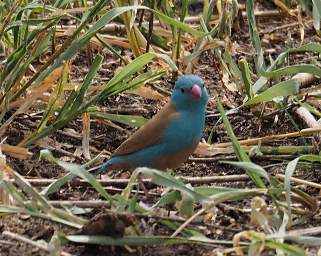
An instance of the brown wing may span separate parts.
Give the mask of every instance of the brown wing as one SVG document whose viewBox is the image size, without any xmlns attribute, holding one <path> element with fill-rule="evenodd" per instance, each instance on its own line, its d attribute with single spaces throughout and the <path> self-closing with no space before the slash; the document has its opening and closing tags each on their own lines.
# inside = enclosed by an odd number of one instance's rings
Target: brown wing
<svg viewBox="0 0 321 256">
<path fill-rule="evenodd" d="M 163 131 L 167 125 L 173 118 L 177 118 L 180 114 L 176 111 L 172 102 L 170 101 L 150 120 L 142 127 L 138 130 L 119 146 L 114 152 L 113 156 L 129 154 L 137 151 L 143 148 L 153 145 L 157 144 L 160 140 Z"/>
</svg>

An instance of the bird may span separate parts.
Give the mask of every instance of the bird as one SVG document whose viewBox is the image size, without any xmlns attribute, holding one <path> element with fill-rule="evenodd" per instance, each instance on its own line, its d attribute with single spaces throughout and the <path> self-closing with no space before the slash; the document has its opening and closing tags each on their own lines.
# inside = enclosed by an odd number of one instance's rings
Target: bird
<svg viewBox="0 0 321 256">
<path fill-rule="evenodd" d="M 171 97 L 168 103 L 151 119 L 135 132 L 116 149 L 109 160 L 102 164 L 95 173 L 96 176 L 110 170 L 132 170 L 141 167 L 146 167 L 159 170 L 174 169 L 187 160 L 190 155 L 194 152 L 203 134 L 205 123 L 205 114 L 209 96 L 203 80 L 197 75 L 190 74 L 180 76 L 175 83 Z"/>
</svg>

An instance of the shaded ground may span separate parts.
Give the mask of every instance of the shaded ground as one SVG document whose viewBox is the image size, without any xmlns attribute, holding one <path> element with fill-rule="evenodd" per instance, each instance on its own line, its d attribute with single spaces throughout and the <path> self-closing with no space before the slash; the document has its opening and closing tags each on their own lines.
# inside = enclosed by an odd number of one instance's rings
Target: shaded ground
<svg viewBox="0 0 321 256">
<path fill-rule="evenodd" d="M 229 119 L 236 135 L 240 139 L 289 132 L 295 130 L 287 115 L 283 112 L 277 112 L 278 121 L 274 123 L 275 115 L 264 118 L 260 116 L 261 108 L 255 114 L 246 109 L 242 109 L 239 113 L 231 115 Z M 257 229 L 250 224 L 249 217 L 250 202 L 245 200 L 217 206 L 215 219 L 206 229 L 205 234 L 214 239 L 231 240 L 235 234 L 243 230 Z M 300 38 L 298 27 L 291 27 L 283 30 L 281 26 L 295 22 L 294 18 L 287 18 L 283 13 L 272 17 L 258 18 L 258 28 L 262 35 L 263 46 L 274 58 L 288 47 L 299 46 Z M 214 255 L 220 248 L 184 245 L 168 247 L 155 247 L 137 248 L 134 254 L 123 248 L 83 246 L 69 244 L 64 250 L 77 255 L 166 255 Z M 26 236 L 34 240 L 44 239 L 48 243 L 55 231 L 61 231 L 67 233 L 72 233 L 76 231 L 67 227 L 45 220 L 19 215 L 0 218 L 0 232 L 7 230 Z M 111 152 L 135 129 L 122 125 L 115 127 L 101 121 L 92 121 L 91 126 L 91 136 L 92 156 L 103 150 Z M 226 108 L 240 105 L 243 99 L 241 95 L 231 92 L 223 86 L 212 63 L 214 57 L 204 54 L 195 72 L 205 80 L 211 96 L 216 89 Z M 122 94 L 105 101 L 102 105 L 119 113 L 139 114 L 147 118 L 152 116 L 160 109 L 162 104 L 158 102 L 127 94 Z M 9 165 L 25 177 L 54 178 L 64 175 L 64 171 L 55 165 L 38 159 L 39 146 L 31 149 L 35 153 L 31 159 L 22 161 L 8 157 Z M 71 161 L 82 162 L 81 158 L 76 158 L 72 156 L 77 147 L 81 147 L 81 134 L 82 124 L 80 119 L 73 122 L 68 126 L 76 136 L 72 137 L 65 133 L 56 133 L 51 138 L 61 150 L 54 152 L 55 156 Z M 174 172 L 186 176 L 203 176 L 237 174 L 243 174 L 244 172 L 216 162 L 188 161 Z M 8 144 L 14 144 L 20 141 L 30 130 L 34 128 L 38 117 L 28 118 L 24 115 L 12 124 L 8 133 Z M 91 189 L 82 187 L 63 187 L 60 192 L 50 196 L 50 200 L 70 200 L 99 199 L 98 195 Z M 235 58 L 246 57 L 250 62 L 254 52 L 251 47 L 247 28 L 241 20 L 242 24 L 239 30 L 234 31 L 232 41 L 237 43 Z M 0 235 L 0 255 L 48 255 L 42 251 L 34 247 L 12 240 L 13 244 L 1 244 L 8 239 Z M 145 234 L 170 234 L 170 231 L 161 226 L 153 219 L 139 219 L 135 221 Z M 86 74 L 87 54 L 81 53 L 74 62 L 75 67 L 73 71 L 74 79 L 82 77 Z M 206 140 L 219 117 L 213 101 L 209 105 L 209 116 L 206 120 L 206 128 L 204 134 Z M 216 127 L 214 132 L 213 143 L 230 141 L 221 122 Z M 312 172 L 302 172 L 302 177 L 307 177 L 310 181 L 321 182 L 320 167 L 316 166 Z M 311 22 L 305 31 L 305 42 L 320 42 L 319 38 L 315 36 Z M 117 66 L 106 63 L 105 68 L 97 77 L 107 79 L 113 75 L 113 71 Z M 317 214 L 301 227 L 321 226 L 320 214 Z M 235 187 L 252 187 L 251 182 L 237 182 L 220 185 Z M 159 85 L 170 91 L 172 78 L 167 76 Z M 108 175 L 112 178 L 129 177 L 130 173 L 112 172 Z M 276 173 L 284 171 L 284 165 L 279 165 L 267 170 Z M 257 158 L 256 162 L 263 166 L 276 162 Z M 306 60 L 298 57 L 290 59 L 290 63 L 299 63 Z M 103 209 L 96 209 L 86 217 L 92 217 Z M 294 140 L 286 144 L 302 144 L 301 140 Z M 308 193 L 317 195 L 318 191 L 309 190 Z M 260 8 L 275 8 L 272 4 Z M 67 156 L 63 154 L 63 150 L 71 153 Z M 313 143 L 309 138 L 306 143 Z"/>
</svg>

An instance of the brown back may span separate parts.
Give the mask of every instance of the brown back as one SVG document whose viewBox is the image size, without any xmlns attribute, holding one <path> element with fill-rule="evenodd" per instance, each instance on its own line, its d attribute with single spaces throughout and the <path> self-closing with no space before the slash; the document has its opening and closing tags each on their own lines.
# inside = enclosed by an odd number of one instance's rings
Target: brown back
<svg viewBox="0 0 321 256">
<path fill-rule="evenodd" d="M 175 111 L 175 107 L 171 101 L 169 101 L 156 115 L 143 126 L 132 135 L 117 148 L 112 156 L 126 155 L 140 150 L 141 149 L 154 145 L 159 143 L 163 132 L 166 128 L 169 122 L 173 119 L 179 117 L 179 113 Z"/>
</svg>

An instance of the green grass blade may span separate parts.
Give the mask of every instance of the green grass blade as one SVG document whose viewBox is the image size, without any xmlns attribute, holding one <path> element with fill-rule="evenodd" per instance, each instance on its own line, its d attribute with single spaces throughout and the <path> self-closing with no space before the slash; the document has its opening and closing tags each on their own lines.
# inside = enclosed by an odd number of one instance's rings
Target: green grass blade
<svg viewBox="0 0 321 256">
<path fill-rule="evenodd" d="M 221 103 L 218 97 L 216 96 L 217 107 L 220 113 L 224 123 L 227 132 L 231 140 L 235 153 L 240 161 L 243 162 L 250 162 L 250 160 L 248 156 L 244 150 L 241 147 L 235 135 L 231 126 Z M 249 176 L 255 183 L 258 187 L 262 188 L 266 187 L 265 186 L 263 181 L 258 175 L 247 172 Z"/>
<path fill-rule="evenodd" d="M 247 106 L 259 103 L 266 102 L 273 100 L 275 97 L 282 96 L 284 97 L 297 94 L 299 90 L 299 84 L 297 80 L 295 79 L 289 79 L 291 80 L 284 81 L 277 84 L 269 88 L 253 98 L 247 101 L 244 105 Z"/>
<path fill-rule="evenodd" d="M 114 114 L 106 113 L 95 111 L 92 112 L 90 111 L 91 116 L 97 118 L 110 120 L 111 121 L 120 123 L 134 127 L 140 127 L 145 124 L 148 120 L 143 117 L 139 116 L 130 115 L 126 115 Z"/>
<path fill-rule="evenodd" d="M 201 244 L 211 246 L 216 246 L 219 244 L 232 245 L 232 241 L 206 239 L 206 242 L 204 239 L 190 238 L 172 238 L 165 236 L 128 236 L 119 238 L 115 238 L 107 236 L 99 236 L 77 235 L 67 235 L 65 238 L 70 241 L 77 243 L 93 244 L 102 245 L 109 245 L 122 246 L 126 245 L 139 246 L 146 246 L 163 245 L 186 244 Z"/>
<path fill-rule="evenodd" d="M 256 196 L 265 195 L 266 195 L 268 191 L 269 190 L 260 188 L 261 189 L 244 189 L 240 191 L 232 191 L 224 192 L 212 195 L 212 196 L 209 197 L 213 200 L 214 200 L 215 204 L 221 203 L 227 201 L 236 201 Z"/>
<path fill-rule="evenodd" d="M 242 191 L 242 189 L 238 188 L 229 187 L 213 186 L 196 186 L 198 187 L 194 187 L 194 191 L 196 191 L 196 192 L 206 196 L 210 196 L 221 193 L 229 192 Z"/>
<path fill-rule="evenodd" d="M 58 191 L 63 186 L 68 182 L 72 180 L 72 178 L 76 177 L 77 176 L 70 172 L 65 175 L 59 178 L 55 181 L 53 182 L 41 191 L 41 194 L 47 196 Z M 101 155 L 101 153 L 100 153 L 89 161 L 82 165 L 85 169 L 86 168 L 90 166 L 97 161 L 98 157 L 99 159 Z"/>
<path fill-rule="evenodd" d="M 257 56 L 259 56 L 262 54 L 262 50 L 260 38 L 257 29 L 254 12 L 254 1 L 252 0 L 247 0 L 246 3 L 246 10 L 249 28 L 249 32 L 251 40 L 251 42 L 254 47 L 256 51 Z M 255 60 L 257 72 L 258 71 L 264 66 L 258 64 L 258 57 L 256 57 L 256 62 Z"/>
<path fill-rule="evenodd" d="M 20 212 L 22 211 L 18 208 L 16 207 L 7 206 L 3 205 L 0 205 L 0 217 L 4 217 L 4 216 L 16 214 Z"/>
<path fill-rule="evenodd" d="M 316 52 L 320 54 L 321 54 L 321 44 L 317 43 L 309 43 L 307 44 L 297 48 L 291 48 L 281 53 L 266 70 L 267 73 L 263 76 L 263 75 L 257 80 L 253 86 L 253 92 L 256 93 L 265 86 L 268 81 L 269 73 L 270 72 L 274 70 L 277 65 L 279 65 L 283 64 L 287 57 L 288 57 L 289 53 L 295 53 L 312 52 Z M 298 71 L 297 71 L 293 73 L 298 73 L 302 71 L 302 68 Z M 315 72 L 321 73 L 317 70 Z M 261 70 L 260 72 L 263 72 L 263 74 L 265 73 Z"/>
<path fill-rule="evenodd" d="M 296 64 L 298 65 L 294 65 L 281 68 L 277 70 L 271 71 L 261 71 L 261 74 L 267 78 L 270 79 L 280 77 L 284 75 L 290 75 L 300 73 L 307 73 L 321 77 L 321 69 L 316 66 L 312 64 Z"/>
<path fill-rule="evenodd" d="M 115 86 L 129 76 L 139 71 L 147 64 L 154 59 L 154 58 L 158 56 L 154 53 L 146 53 L 134 59 L 132 62 L 127 65 L 116 75 L 106 84 L 100 87 L 100 90 L 104 90 L 111 87 Z"/>
<path fill-rule="evenodd" d="M 77 96 L 74 101 L 73 105 L 71 107 L 70 111 L 71 115 L 72 115 L 78 111 L 80 107 L 83 102 L 85 95 L 88 89 L 91 82 L 96 75 L 103 61 L 103 56 L 99 55 L 97 55 L 88 73 L 85 78 L 85 79 Z M 69 117 L 72 118 L 74 117 Z"/>
<path fill-rule="evenodd" d="M 250 162 L 241 162 L 225 161 L 221 161 L 222 163 L 229 164 L 242 169 L 246 170 L 246 171 L 251 173 L 254 175 L 258 175 L 264 178 L 269 182 L 270 182 L 270 178 L 268 173 L 260 166 L 254 163 Z"/>
<path fill-rule="evenodd" d="M 247 95 L 250 99 L 254 97 L 254 94 L 252 88 L 252 83 L 251 79 L 250 70 L 248 64 L 245 59 L 241 59 L 239 62 L 240 69 L 241 73 L 241 78 Z"/>
<path fill-rule="evenodd" d="M 289 213 L 288 215 L 291 216 L 291 207 L 290 209 L 291 201 L 291 193 L 290 195 L 291 189 L 291 178 L 296 169 L 296 167 L 299 161 L 303 161 L 301 160 L 312 162 L 321 162 L 321 156 L 315 155 L 303 155 L 289 162 L 286 168 L 285 174 L 284 187 L 286 193 L 285 195 Z"/>
<path fill-rule="evenodd" d="M 112 203 L 113 199 L 112 198 L 106 191 L 93 175 L 88 172 L 84 167 L 78 164 L 70 163 L 59 160 L 53 157 L 53 156 L 50 151 L 46 150 L 41 150 L 40 155 L 41 158 L 44 158 L 59 165 L 60 166 L 73 174 L 80 177 L 85 180 L 95 188 L 98 193 L 104 197 L 104 198 Z"/>
<path fill-rule="evenodd" d="M 59 189 L 69 181 L 71 181 L 75 176 L 72 172 L 68 173 L 62 177 L 56 180 L 56 181 L 49 185 L 41 191 L 41 194 L 47 196 L 58 191 Z"/>
<path fill-rule="evenodd" d="M 170 191 L 164 195 L 153 205 L 149 208 L 149 210 L 153 209 L 157 207 L 160 207 L 168 205 L 172 205 L 178 201 L 181 200 L 181 195 L 179 191 Z"/>
<path fill-rule="evenodd" d="M 47 123 L 52 115 L 55 115 L 55 111 L 57 110 L 57 106 L 56 105 L 57 101 L 63 97 L 64 89 L 66 82 L 67 84 L 68 74 L 68 64 L 66 63 L 63 67 L 62 75 L 58 83 L 51 94 L 47 106 L 47 108 L 40 121 L 38 125 L 38 132 L 44 129 L 47 124 Z"/>
<path fill-rule="evenodd" d="M 31 212 L 35 212 L 39 211 L 35 208 L 25 203 L 27 200 L 25 196 L 19 191 L 17 189 L 10 181 L 7 181 L 3 180 L 2 182 L 1 180 L 0 187 L 2 188 L 9 194 L 10 194 L 15 201 L 17 203 L 23 208 L 27 211 Z"/>
<path fill-rule="evenodd" d="M 153 169 L 145 168 L 141 168 L 140 167 L 139 172 L 151 178 L 153 183 L 162 186 L 175 189 L 187 194 L 188 195 L 196 201 L 199 202 L 204 202 L 209 200 L 209 198 L 208 197 L 197 193 L 181 181 L 167 173 Z"/>
</svg>

